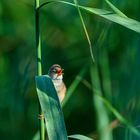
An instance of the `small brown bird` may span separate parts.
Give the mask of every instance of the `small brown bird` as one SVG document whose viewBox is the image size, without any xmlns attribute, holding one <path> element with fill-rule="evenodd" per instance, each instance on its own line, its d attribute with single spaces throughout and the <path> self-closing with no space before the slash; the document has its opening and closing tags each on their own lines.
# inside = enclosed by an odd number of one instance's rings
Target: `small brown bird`
<svg viewBox="0 0 140 140">
<path fill-rule="evenodd" d="M 48 74 L 52 80 L 58 95 L 60 103 L 61 102 L 62 102 L 65 96 L 66 92 L 66 87 L 63 81 L 63 70 L 60 65 L 56 64 L 55 64 L 51 66 L 48 72 Z"/>
</svg>

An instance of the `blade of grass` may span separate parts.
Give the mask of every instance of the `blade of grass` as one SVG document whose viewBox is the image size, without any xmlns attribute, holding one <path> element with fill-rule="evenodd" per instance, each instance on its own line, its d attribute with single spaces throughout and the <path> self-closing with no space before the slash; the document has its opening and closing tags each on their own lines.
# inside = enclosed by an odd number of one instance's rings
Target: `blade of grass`
<svg viewBox="0 0 140 140">
<path fill-rule="evenodd" d="M 83 6 L 78 5 L 79 8 L 89 13 L 94 14 L 110 21 L 121 25 L 138 33 L 140 33 L 140 22 L 130 18 L 126 18 L 121 16 L 117 14 L 115 14 L 111 11 L 109 11 L 102 9 L 94 8 Z M 70 5 L 75 7 L 78 6 L 74 4 L 69 2 L 63 1 L 59 0 L 61 1 L 57 1 L 53 0 L 52 1 L 46 2 L 41 5 L 40 5 L 39 9 L 49 3 L 56 2 L 65 4 Z"/>
<path fill-rule="evenodd" d="M 32 139 L 33 140 L 40 140 L 40 135 L 39 131 L 37 131 Z"/>
<path fill-rule="evenodd" d="M 76 134 L 74 135 L 67 136 L 70 138 L 81 140 L 94 140 L 90 138 L 82 135 Z"/>
<path fill-rule="evenodd" d="M 56 91 L 52 82 L 52 81 L 49 76 L 45 75 L 41 76 L 37 76 L 36 79 L 36 84 L 37 92 L 39 100 L 41 107 L 42 110 L 45 118 L 45 122 L 47 130 L 49 140 L 67 140 L 67 134 L 64 121 L 63 115 L 59 101 Z"/>
<path fill-rule="evenodd" d="M 109 101 L 112 101 L 112 96 L 111 92 L 112 94 L 111 90 L 112 92 L 111 85 L 110 72 L 109 67 L 109 63 L 107 51 L 105 47 L 103 47 L 107 38 L 107 34 L 110 27 L 109 23 L 108 25 L 102 28 L 102 33 L 101 31 L 100 35 L 97 40 L 95 45 L 96 47 L 97 50 L 98 48 L 98 52 L 99 52 L 97 57 L 99 65 L 100 70 L 100 74 L 102 78 L 102 89 L 103 93 L 108 100 L 109 98 Z"/>
<path fill-rule="evenodd" d="M 126 128 L 124 133 L 126 134 L 124 136 L 125 140 L 128 140 L 128 131 L 130 131 Z"/>
<path fill-rule="evenodd" d="M 63 102 L 62 103 L 62 107 L 64 107 L 72 95 L 74 91 L 77 87 L 82 79 L 82 78 L 86 72 L 87 70 L 87 66 L 85 66 L 76 77 L 73 82 L 68 89 L 68 90 Z"/>
<path fill-rule="evenodd" d="M 98 70 L 96 65 L 92 65 L 90 71 L 91 78 L 92 84 L 92 89 L 94 93 L 93 96 L 93 102 L 96 110 L 97 116 L 97 126 L 100 139 L 101 140 L 112 140 L 112 134 L 111 130 L 107 129 L 109 125 L 109 117 L 107 113 L 106 109 L 103 104 L 103 103 L 99 98 L 99 96 L 103 96 L 101 94 L 101 87 L 99 77 Z"/>
<path fill-rule="evenodd" d="M 108 0 L 105 0 L 105 1 L 114 12 L 119 15 L 126 18 L 128 17 L 116 7 Z"/>
<path fill-rule="evenodd" d="M 110 101 L 112 101 L 112 96 L 111 92 L 112 94 L 111 83 L 110 77 L 109 64 L 108 55 L 105 47 L 102 47 L 99 54 L 99 62 L 102 79 L 102 82 L 103 92 L 106 98 Z"/>
<path fill-rule="evenodd" d="M 78 11 L 79 16 L 84 30 L 86 36 L 89 46 L 91 58 L 93 62 L 93 64 L 95 60 L 92 49 L 92 44 L 90 40 L 90 39 L 86 26 L 82 15 L 79 7 L 78 6 L 78 1 L 76 0 L 74 0 L 74 2 Z"/>
</svg>

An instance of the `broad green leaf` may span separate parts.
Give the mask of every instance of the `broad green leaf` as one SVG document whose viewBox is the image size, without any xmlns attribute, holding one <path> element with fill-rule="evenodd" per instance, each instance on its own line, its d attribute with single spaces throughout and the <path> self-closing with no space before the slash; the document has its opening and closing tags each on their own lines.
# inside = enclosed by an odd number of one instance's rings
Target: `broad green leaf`
<svg viewBox="0 0 140 140">
<path fill-rule="evenodd" d="M 123 26 L 136 32 L 140 33 L 140 22 L 137 21 L 130 18 L 125 18 L 121 16 L 120 16 L 117 14 L 115 14 L 110 11 L 105 10 L 101 9 L 82 7 L 80 7 L 87 11 L 91 13 L 93 13 L 108 20 L 119 24 Z"/>
<path fill-rule="evenodd" d="M 39 8 L 40 8 L 45 5 L 52 2 L 56 2 L 63 3 L 69 5 L 77 7 L 75 6 L 77 6 L 81 9 L 92 14 L 94 14 L 108 20 L 112 22 L 114 22 L 123 26 L 134 31 L 138 33 L 140 33 L 140 22 L 130 18 L 118 15 L 119 14 L 114 13 L 111 11 L 106 10 L 102 9 L 88 7 L 84 6 L 76 5 L 72 3 L 64 1 L 58 1 L 52 0 L 54 1 L 51 1 L 44 3 L 42 5 L 41 4 Z"/>
<path fill-rule="evenodd" d="M 80 140 L 94 140 L 90 138 L 79 134 L 74 134 L 76 135 L 71 135 L 67 137 Z"/>
<path fill-rule="evenodd" d="M 64 121 L 63 115 L 59 101 L 55 88 L 52 82 L 52 81 L 49 76 L 45 75 L 41 76 L 36 76 L 36 84 L 37 92 L 39 100 L 43 113 L 44 113 L 45 121 L 46 126 L 49 139 L 50 140 L 67 140 L 67 134 Z"/>
</svg>

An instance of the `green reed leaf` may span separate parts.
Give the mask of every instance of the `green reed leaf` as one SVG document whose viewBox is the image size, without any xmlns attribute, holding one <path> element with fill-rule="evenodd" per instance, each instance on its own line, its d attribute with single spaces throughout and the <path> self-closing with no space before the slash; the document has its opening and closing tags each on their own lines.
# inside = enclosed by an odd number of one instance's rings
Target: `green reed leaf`
<svg viewBox="0 0 140 140">
<path fill-rule="evenodd" d="M 49 139 L 50 140 L 67 140 L 67 134 L 65 126 L 63 114 L 61 108 L 57 94 L 54 86 L 52 82 L 52 81 L 49 76 L 45 75 L 41 76 L 36 76 L 36 84 L 37 92 L 38 96 L 42 111 L 43 111 L 45 119 L 45 122 Z"/>
<path fill-rule="evenodd" d="M 105 1 L 114 12 L 119 15 L 126 18 L 127 16 L 116 7 L 108 0 L 105 0 Z"/>
<path fill-rule="evenodd" d="M 50 1 L 42 4 L 39 8 L 43 7 L 44 6 L 49 3 L 56 2 L 65 4 L 70 5 L 75 7 L 79 6 L 78 7 L 81 9 L 89 13 L 94 14 L 105 19 L 107 19 L 107 20 L 121 25 L 138 33 L 140 33 L 140 22 L 130 18 L 122 16 L 119 15 L 121 14 L 117 14 L 111 11 L 106 10 L 102 9 L 94 8 L 83 6 L 77 5 L 69 2 L 63 1 L 59 0 L 61 1 L 57 1 L 53 0 L 55 1 Z"/>
<path fill-rule="evenodd" d="M 78 1 L 76 0 L 74 0 L 74 2 L 78 11 L 79 16 L 84 30 L 86 36 L 89 46 L 91 58 L 94 63 L 95 60 L 92 49 L 92 44 L 87 30 L 84 20 L 79 7 L 78 6 Z"/>
<path fill-rule="evenodd" d="M 75 135 L 71 135 L 67 137 L 80 140 L 94 140 L 90 138 L 89 137 L 77 134 L 73 134 Z"/>
<path fill-rule="evenodd" d="M 91 88 L 94 94 L 93 95 L 93 101 L 97 116 L 97 126 L 100 139 L 101 140 L 112 140 L 112 133 L 110 129 L 108 128 L 109 124 L 109 116 L 105 107 L 103 103 L 99 98 L 99 96 L 102 96 L 101 91 L 101 86 L 99 76 L 98 70 L 96 65 L 92 65 L 90 71 L 92 84 Z"/>
</svg>

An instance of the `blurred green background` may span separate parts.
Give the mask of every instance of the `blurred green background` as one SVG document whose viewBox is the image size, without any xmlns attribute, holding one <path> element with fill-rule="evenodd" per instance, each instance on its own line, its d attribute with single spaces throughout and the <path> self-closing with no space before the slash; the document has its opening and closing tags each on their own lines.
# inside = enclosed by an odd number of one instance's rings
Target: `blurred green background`
<svg viewBox="0 0 140 140">
<path fill-rule="evenodd" d="M 38 103 L 35 86 L 36 64 L 35 33 L 34 4 L 34 0 L 1 0 L 0 3 L 0 79 L 0 139 L 3 140 L 31 140 L 38 129 L 39 123 L 37 118 L 38 114 Z M 89 34 L 93 47 L 93 51 L 99 71 L 99 76 L 102 89 L 106 88 L 111 93 L 105 93 L 103 89 L 102 91 L 109 102 L 130 122 L 139 129 L 140 119 L 140 85 L 140 54 L 140 35 L 119 25 L 107 21 L 97 16 L 82 12 Z M 42 54 L 43 74 L 47 74 L 48 69 L 52 64 L 57 63 L 61 65 L 65 70 L 64 80 L 68 88 L 69 87 L 83 67 L 87 64 L 91 65 L 91 59 L 88 44 L 76 9 L 70 6 L 54 3 L 45 7 L 41 10 L 40 19 L 42 43 Z M 91 78 L 88 70 L 83 79 L 83 80 L 76 89 L 64 108 L 63 108 L 68 134 L 74 134 L 78 133 L 98 138 L 97 129 L 97 119 L 93 99 L 92 91 L 83 84 L 87 83 L 91 83 Z M 140 21 L 140 0 L 131 1 L 133 0 L 112 0 L 111 2 L 129 17 L 134 19 Z M 139 139 L 123 126 L 118 126 L 113 129 L 113 140 L 137 140 Z M 110 9 L 103 0 L 81 0 L 78 2 L 82 5 L 99 8 Z M 109 110 L 110 122 L 116 119 Z M 111 84 L 111 88 L 107 86 Z"/>
</svg>

